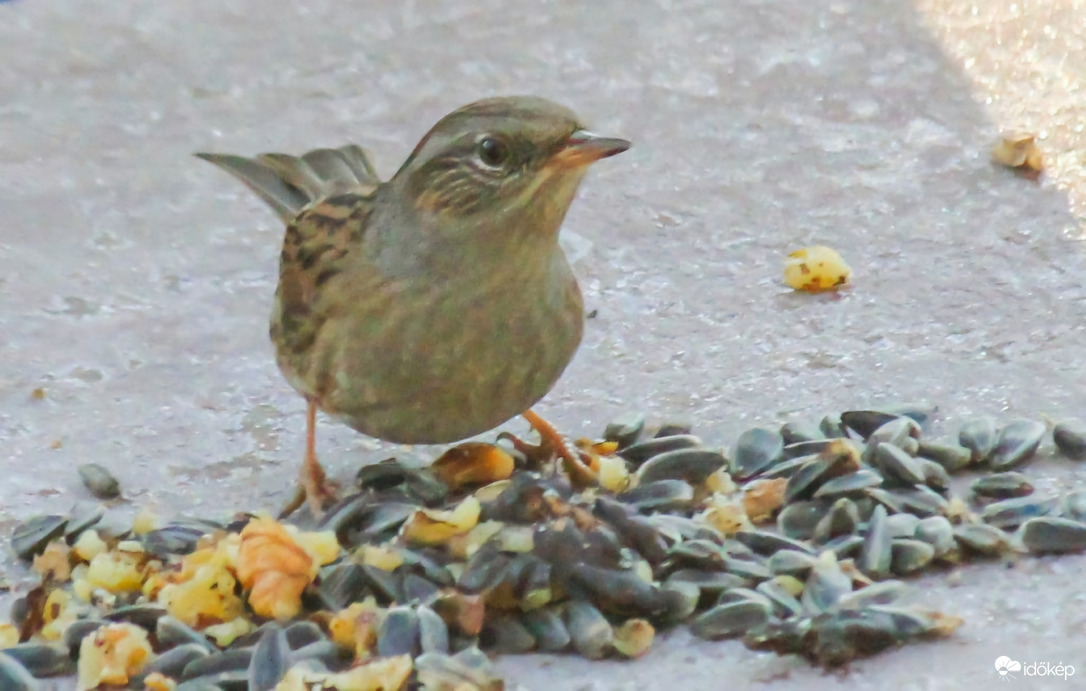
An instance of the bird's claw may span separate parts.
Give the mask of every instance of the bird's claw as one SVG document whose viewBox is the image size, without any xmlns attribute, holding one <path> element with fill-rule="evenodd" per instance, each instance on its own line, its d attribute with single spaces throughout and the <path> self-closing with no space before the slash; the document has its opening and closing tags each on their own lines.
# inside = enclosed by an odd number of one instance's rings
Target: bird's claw
<svg viewBox="0 0 1086 691">
<path fill-rule="evenodd" d="M 313 518 L 320 518 L 323 514 L 325 509 L 337 500 L 338 496 L 339 485 L 327 479 L 321 469 L 319 473 L 306 472 L 307 469 L 303 469 L 299 484 L 292 499 L 284 506 L 279 515 L 279 519 L 284 519 L 293 513 L 307 501 Z"/>
<path fill-rule="evenodd" d="M 508 439 L 514 447 L 537 465 L 542 465 L 556 459 L 560 462 L 573 484 L 582 487 L 592 486 L 598 484 L 598 476 L 591 466 L 591 458 L 572 445 L 547 422 L 530 411 L 523 416 L 541 437 L 538 445 L 529 444 L 511 434 L 504 434 L 503 438 Z"/>
</svg>

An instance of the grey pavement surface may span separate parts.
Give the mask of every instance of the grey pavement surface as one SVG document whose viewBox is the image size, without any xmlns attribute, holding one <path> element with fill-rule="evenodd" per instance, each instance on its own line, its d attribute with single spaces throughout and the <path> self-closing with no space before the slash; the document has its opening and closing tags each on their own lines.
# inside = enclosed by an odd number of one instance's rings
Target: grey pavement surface
<svg viewBox="0 0 1086 691">
<path fill-rule="evenodd" d="M 565 224 L 583 255 L 576 265 L 593 318 L 576 361 L 538 409 L 572 434 L 598 434 L 608 419 L 630 409 L 647 411 L 654 420 L 687 419 L 706 440 L 726 445 L 749 426 L 899 401 L 928 401 L 941 410 L 932 434 L 949 437 L 969 414 L 1054 420 L 1086 415 L 1086 293 L 1083 242 L 1086 231 L 1086 4 L 1081 0 L 917 0 L 781 0 L 617 2 L 370 2 L 231 0 L 180 2 L 17 0 L 0 7 L 0 534 L 35 513 L 63 512 L 86 495 L 73 468 L 91 459 L 112 468 L 125 489 L 121 518 L 149 506 L 159 515 L 279 507 L 289 492 L 303 452 L 304 406 L 276 370 L 265 333 L 283 228 L 246 190 L 189 154 L 195 151 L 296 151 L 354 141 L 374 150 L 381 172 L 390 175 L 430 125 L 453 108 L 488 94 L 534 93 L 568 104 L 599 132 L 631 138 L 634 149 L 593 168 Z M 568 656 L 509 657 L 498 662 L 512 686 L 531 689 L 982 688 L 996 684 L 995 657 L 1076 665 L 1073 681 L 1018 678 L 1020 688 L 1074 688 L 1086 677 L 1086 556 L 977 565 L 919 580 L 916 602 L 965 617 L 953 639 L 889 652 L 830 676 L 798 663 L 672 632 L 638 661 L 592 663 Z M 784 256 L 793 249 L 818 242 L 839 249 L 854 269 L 854 289 L 841 297 L 794 295 L 780 284 Z M 1037 132 L 1050 169 L 1037 185 L 990 164 L 987 151 L 1000 128 Z M 393 451 L 327 419 L 319 425 L 319 454 L 339 479 Z M 1086 486 L 1080 466 L 1048 458 L 1028 469 L 1041 492 Z M 25 569 L 7 560 L 0 571 L 20 592 L 29 583 Z"/>
</svg>

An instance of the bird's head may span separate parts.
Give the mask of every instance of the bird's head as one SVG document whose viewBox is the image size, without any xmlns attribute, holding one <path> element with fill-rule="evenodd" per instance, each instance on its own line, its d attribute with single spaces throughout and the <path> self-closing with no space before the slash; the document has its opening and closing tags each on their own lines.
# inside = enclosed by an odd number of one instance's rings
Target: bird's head
<svg viewBox="0 0 1086 691">
<path fill-rule="evenodd" d="M 595 161 L 624 151 L 631 145 L 627 140 L 597 136 L 584 129 L 571 111 L 546 99 L 520 96 L 482 100 L 459 109 L 440 120 L 420 142 L 394 178 L 426 226 L 440 227 L 452 233 L 501 234 L 515 241 L 530 238 L 556 240 L 558 229 L 588 166 Z"/>
</svg>

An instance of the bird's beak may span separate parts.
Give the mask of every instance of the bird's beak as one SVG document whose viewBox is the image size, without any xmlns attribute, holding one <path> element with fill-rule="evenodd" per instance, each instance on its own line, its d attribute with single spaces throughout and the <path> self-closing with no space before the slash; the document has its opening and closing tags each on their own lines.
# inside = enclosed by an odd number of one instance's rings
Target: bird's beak
<svg viewBox="0 0 1086 691">
<path fill-rule="evenodd" d="M 600 159 L 612 156 L 627 150 L 632 144 L 625 139 L 603 137 L 585 130 L 577 130 L 571 135 L 562 148 L 556 151 L 548 165 L 566 168 L 578 168 L 589 164 Z"/>
</svg>

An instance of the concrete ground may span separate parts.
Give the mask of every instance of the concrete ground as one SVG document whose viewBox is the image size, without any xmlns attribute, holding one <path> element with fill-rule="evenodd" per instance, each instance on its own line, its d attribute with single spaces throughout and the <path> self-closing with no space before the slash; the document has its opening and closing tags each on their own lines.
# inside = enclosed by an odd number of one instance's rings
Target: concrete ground
<svg viewBox="0 0 1086 691">
<path fill-rule="evenodd" d="M 432 123 L 458 105 L 492 94 L 534 93 L 569 104 L 599 132 L 631 138 L 634 149 L 593 168 L 566 223 L 582 256 L 576 265 L 593 319 L 575 363 L 539 409 L 572 434 L 597 434 L 609 418 L 634 408 L 657 420 L 688 420 L 709 441 L 726 445 L 749 426 L 898 401 L 927 401 L 940 407 L 933 434 L 948 436 L 972 413 L 1050 420 L 1086 415 L 1086 292 L 1083 241 L 1086 230 L 1086 3 L 1081 0 L 786 0 L 593 2 L 369 2 L 238 0 L 148 3 L 131 0 L 16 0 L 0 4 L 0 529 L 36 513 L 63 512 L 86 495 L 73 468 L 92 459 L 111 468 L 126 488 L 121 517 L 150 506 L 160 515 L 280 506 L 295 476 L 303 446 L 303 405 L 274 368 L 265 333 L 283 228 L 245 189 L 190 155 L 193 151 L 292 152 L 355 141 L 374 150 L 380 171 L 389 176 Z M 879 655 L 835 676 L 730 643 L 706 643 L 672 632 L 638 661 L 591 663 L 568 655 L 503 658 L 499 666 L 514 688 L 656 689 L 660 688 L 969 689 L 994 685 L 996 656 L 1076 666 L 1072 680 L 1019 677 L 1020 688 L 1075 688 L 1086 674 L 1086 603 L 1081 576 L 1086 556 L 973 566 L 919 580 L 917 602 L 965 617 L 953 639 Z M 854 268 L 854 290 L 840 297 L 796 295 L 780 285 L 783 257 L 793 249 L 818 242 L 839 249 Z M 1037 185 L 991 164 L 987 152 L 1000 128 L 1036 132 L 1049 169 Z M 343 479 L 390 451 L 336 423 L 323 421 L 318 446 L 329 471 Z M 1030 468 L 1041 492 L 1086 486 L 1077 465 L 1053 458 Z M 0 568 L 17 592 L 27 584 L 26 570 L 8 560 Z"/>
</svg>

